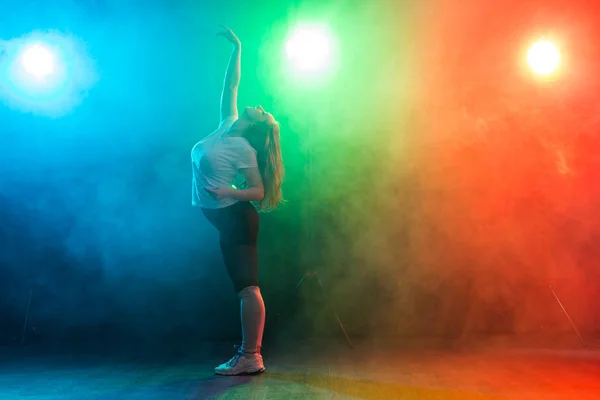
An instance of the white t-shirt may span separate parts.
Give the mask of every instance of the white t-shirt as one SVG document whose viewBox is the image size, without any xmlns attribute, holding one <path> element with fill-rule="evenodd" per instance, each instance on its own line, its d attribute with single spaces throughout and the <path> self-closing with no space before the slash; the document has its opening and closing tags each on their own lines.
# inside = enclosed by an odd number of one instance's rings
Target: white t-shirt
<svg viewBox="0 0 600 400">
<path fill-rule="evenodd" d="M 224 119 L 216 130 L 194 146 L 191 153 L 193 178 L 192 187 L 192 205 L 204 208 L 213 209 L 226 207 L 235 204 L 238 200 L 231 198 L 216 200 L 207 193 L 204 188 L 230 187 L 244 178 L 239 169 L 257 167 L 256 151 L 245 138 L 237 136 L 227 136 L 226 133 L 233 123 L 237 120 L 237 116 L 231 116 Z"/>
</svg>

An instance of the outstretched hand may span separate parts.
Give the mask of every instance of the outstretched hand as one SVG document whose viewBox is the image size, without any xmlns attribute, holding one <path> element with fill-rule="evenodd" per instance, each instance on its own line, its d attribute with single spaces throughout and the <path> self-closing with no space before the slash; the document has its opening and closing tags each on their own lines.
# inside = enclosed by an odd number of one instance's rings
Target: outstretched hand
<svg viewBox="0 0 600 400">
<path fill-rule="evenodd" d="M 220 24 L 218 25 L 222 28 L 221 29 L 220 31 L 216 33 L 216 36 L 221 36 L 231 43 L 236 46 L 239 46 L 241 42 L 240 41 L 239 39 L 232 30 Z"/>
</svg>

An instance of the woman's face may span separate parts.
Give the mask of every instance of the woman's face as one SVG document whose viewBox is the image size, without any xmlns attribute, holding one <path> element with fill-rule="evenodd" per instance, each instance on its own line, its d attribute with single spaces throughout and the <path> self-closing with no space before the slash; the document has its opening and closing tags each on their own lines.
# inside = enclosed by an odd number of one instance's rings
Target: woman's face
<svg viewBox="0 0 600 400">
<path fill-rule="evenodd" d="M 274 117 L 269 113 L 267 113 L 260 105 L 256 107 L 246 107 L 241 117 L 247 120 L 251 123 L 255 123 L 260 122 L 267 121 L 271 123 L 275 123 Z"/>
</svg>

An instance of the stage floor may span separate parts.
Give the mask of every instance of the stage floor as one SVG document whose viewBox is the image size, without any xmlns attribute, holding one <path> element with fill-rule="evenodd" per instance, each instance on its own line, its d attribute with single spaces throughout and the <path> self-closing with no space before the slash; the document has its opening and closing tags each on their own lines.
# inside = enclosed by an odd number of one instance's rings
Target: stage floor
<svg viewBox="0 0 600 400">
<path fill-rule="evenodd" d="M 129 355 L 115 352 L 96 355 L 81 351 L 64 354 L 36 349 L 2 349 L 0 360 L 0 399 L 129 399 L 244 399 L 413 399 L 418 400 L 443 399 L 566 399 L 573 400 L 600 399 L 600 349 L 597 344 L 589 344 L 587 350 L 576 343 L 549 348 L 538 343 L 528 346 L 508 341 L 498 344 L 449 345 L 434 341 L 405 341 L 392 344 L 382 340 L 356 343 L 355 349 L 349 349 L 343 342 L 315 340 L 281 343 L 263 351 L 267 372 L 257 376 L 235 377 L 218 377 L 213 375 L 213 367 L 233 354 L 232 343 L 200 343 L 192 349 L 183 349 L 162 352 L 148 350 Z"/>
</svg>

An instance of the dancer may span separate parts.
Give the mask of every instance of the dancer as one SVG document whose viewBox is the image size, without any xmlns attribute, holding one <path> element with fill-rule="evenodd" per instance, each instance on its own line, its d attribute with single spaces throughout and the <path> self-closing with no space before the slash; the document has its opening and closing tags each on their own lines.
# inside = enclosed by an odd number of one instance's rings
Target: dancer
<svg viewBox="0 0 600 400">
<path fill-rule="evenodd" d="M 231 360 L 215 368 L 215 373 L 221 375 L 235 375 L 259 373 L 265 371 L 261 350 L 265 318 L 265 309 L 258 283 L 258 264 L 257 245 L 259 218 L 256 208 L 262 211 L 274 210 L 282 201 L 281 186 L 284 175 L 284 170 L 280 147 L 280 134 L 279 125 L 271 114 L 266 112 L 261 106 L 245 108 L 239 117 L 236 103 L 241 71 L 241 42 L 231 29 L 221 26 L 222 30 L 218 34 L 234 45 L 226 72 L 221 99 L 221 121 L 217 129 L 194 146 L 191 153 L 193 174 L 192 205 L 200 207 L 207 220 L 219 230 L 221 250 L 225 265 L 241 303 L 242 345 Z"/>
</svg>

